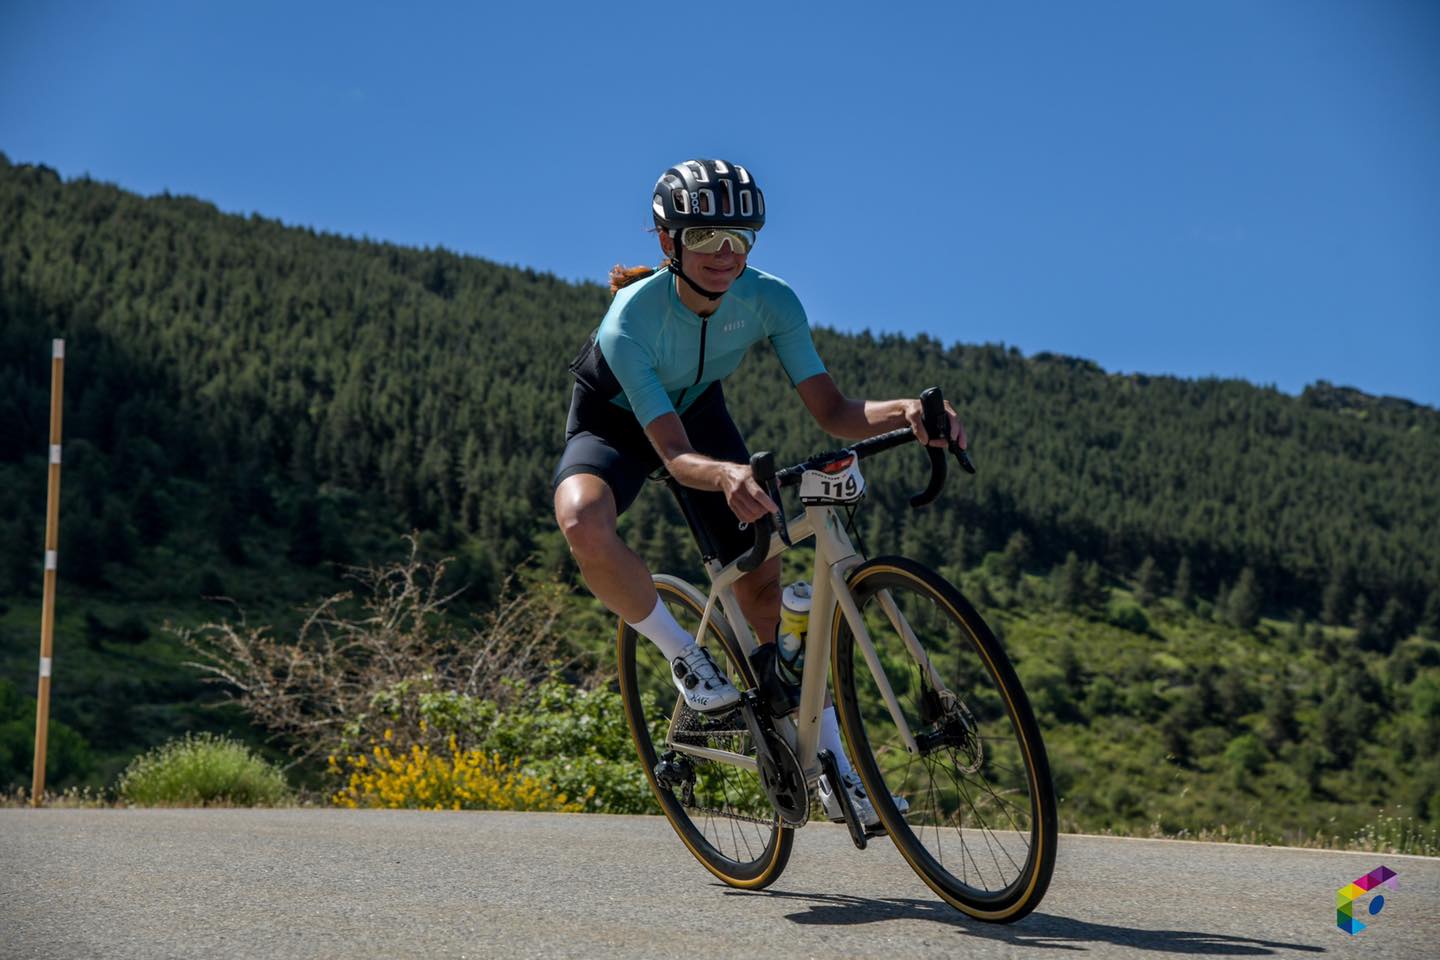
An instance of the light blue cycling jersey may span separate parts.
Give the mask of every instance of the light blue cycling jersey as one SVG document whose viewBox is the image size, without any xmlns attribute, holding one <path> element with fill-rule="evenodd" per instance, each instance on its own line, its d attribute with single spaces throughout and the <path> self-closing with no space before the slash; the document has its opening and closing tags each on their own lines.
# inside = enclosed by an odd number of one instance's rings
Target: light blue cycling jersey
<svg viewBox="0 0 1440 960">
<path fill-rule="evenodd" d="M 610 401 L 633 412 L 642 427 L 667 412 L 683 413 L 710 384 L 734 372 L 751 344 L 769 338 L 793 386 L 826 370 L 815 349 L 804 310 L 793 290 L 781 279 L 747 266 L 727 291 L 714 314 L 703 320 L 681 302 L 672 273 L 665 269 L 618 291 L 595 336 L 599 351 L 621 388 Z"/>
</svg>

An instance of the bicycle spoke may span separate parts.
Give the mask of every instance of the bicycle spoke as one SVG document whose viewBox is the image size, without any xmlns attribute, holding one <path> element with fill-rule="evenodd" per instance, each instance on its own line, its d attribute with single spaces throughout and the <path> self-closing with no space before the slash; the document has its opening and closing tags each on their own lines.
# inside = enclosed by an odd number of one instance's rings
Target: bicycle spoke
<svg viewBox="0 0 1440 960">
<path fill-rule="evenodd" d="M 698 859 L 725 882 L 748 887 L 764 886 L 777 877 L 788 859 L 792 841 L 790 831 L 783 828 L 760 787 L 758 770 L 725 760 L 727 756 L 753 758 L 748 729 L 741 725 L 738 711 L 717 717 L 691 711 L 675 691 L 668 662 L 650 642 L 627 628 L 621 637 L 622 686 L 642 762 L 654 770 L 664 753 L 668 757 L 664 784 L 655 784 L 662 809 Z M 657 591 L 682 628 L 695 631 L 704 602 L 688 585 L 677 586 L 673 579 L 657 578 Z M 730 647 L 713 620 L 702 642 L 728 676 L 743 689 L 745 673 L 732 659 Z"/>
<path fill-rule="evenodd" d="M 846 623 L 840 624 L 835 656 L 846 678 L 842 714 L 848 736 L 869 754 L 852 758 L 872 782 L 871 791 L 905 797 L 911 805 L 900 821 L 886 823 L 906 859 L 955 905 L 989 910 L 996 903 L 1012 918 L 1032 909 L 1048 880 L 1053 861 L 1053 808 L 1050 794 L 1033 794 L 1037 781 L 1048 792 L 1048 773 L 1034 778 L 1029 764 L 1043 751 L 1036 733 L 1023 734 L 1020 708 L 1034 730 L 1013 672 L 983 625 L 953 589 L 934 574 L 906 561 L 883 557 L 851 573 L 852 591 L 883 671 L 919 755 L 907 751 L 894 717 L 881 701 L 869 658 L 860 652 Z M 913 651 L 917 641 L 934 670 L 925 667 Z M 1051 839 L 1037 847 L 1036 832 L 1043 828 Z"/>
</svg>

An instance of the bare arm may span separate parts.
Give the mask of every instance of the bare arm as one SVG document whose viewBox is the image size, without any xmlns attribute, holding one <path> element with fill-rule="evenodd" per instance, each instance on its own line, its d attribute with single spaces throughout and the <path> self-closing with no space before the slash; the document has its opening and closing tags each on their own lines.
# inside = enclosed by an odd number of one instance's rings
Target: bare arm
<svg viewBox="0 0 1440 960">
<path fill-rule="evenodd" d="M 740 520 L 752 522 L 777 511 L 778 507 L 754 480 L 748 464 L 738 464 L 715 460 L 698 453 L 692 447 L 679 416 L 673 412 L 656 417 L 644 429 L 667 470 L 682 485 L 697 489 L 723 492 L 729 506 Z"/>
<path fill-rule="evenodd" d="M 887 401 L 853 400 L 845 397 L 827 372 L 803 380 L 796 388 L 807 408 L 820 426 L 828 433 L 843 439 L 863 439 L 906 426 L 912 427 L 923 442 L 936 446 L 946 446 L 946 439 L 929 437 L 923 426 L 921 402 L 917 399 L 900 399 Z M 962 447 L 968 446 L 965 431 L 949 401 L 945 405 L 950 423 L 950 438 L 958 440 Z"/>
</svg>

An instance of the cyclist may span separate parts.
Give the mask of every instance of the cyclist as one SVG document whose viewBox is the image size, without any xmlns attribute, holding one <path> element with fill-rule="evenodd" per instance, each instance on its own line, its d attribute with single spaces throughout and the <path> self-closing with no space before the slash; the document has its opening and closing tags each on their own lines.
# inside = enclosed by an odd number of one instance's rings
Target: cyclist
<svg viewBox="0 0 1440 960">
<path fill-rule="evenodd" d="M 610 275 L 613 300 L 603 320 L 570 367 L 576 379 L 566 430 L 566 447 L 553 476 L 555 516 L 589 589 L 610 609 L 658 647 L 671 664 L 675 684 L 691 709 L 708 713 L 729 709 L 740 699 L 737 689 L 660 601 L 644 561 L 617 537 L 616 517 L 632 504 L 648 475 L 662 465 L 679 483 L 696 491 L 695 510 L 726 564 L 745 552 L 753 541 L 741 524 L 756 521 L 778 509 L 751 474 L 747 447 L 726 411 L 721 380 L 734 370 L 751 344 L 769 338 L 799 398 L 824 431 L 841 438 L 862 439 L 909 425 L 923 442 L 944 447 L 948 438 L 930 438 L 924 428 L 920 400 L 863 401 L 846 398 L 827 372 L 814 347 L 804 308 L 785 281 L 747 265 L 747 259 L 765 222 L 765 197 L 744 165 L 701 158 L 676 164 L 662 173 L 653 190 L 652 211 L 664 262 L 660 268 L 615 266 Z M 763 645 L 775 642 L 780 619 L 779 557 L 774 557 L 733 584 L 739 604 Z M 855 807 L 868 826 L 879 822 L 843 749 L 833 705 L 827 705 L 821 719 L 821 747 L 834 753 Z M 821 795 L 828 817 L 841 820 L 839 804 L 822 778 Z M 950 436 L 965 444 L 964 430 L 947 402 Z M 833 190 L 822 168 L 817 188 Z"/>
</svg>

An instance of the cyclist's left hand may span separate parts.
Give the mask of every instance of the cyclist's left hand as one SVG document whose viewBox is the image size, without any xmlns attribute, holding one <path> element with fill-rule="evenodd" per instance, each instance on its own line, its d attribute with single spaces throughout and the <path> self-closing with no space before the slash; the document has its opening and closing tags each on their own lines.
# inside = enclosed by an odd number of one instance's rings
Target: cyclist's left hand
<svg viewBox="0 0 1440 960">
<path fill-rule="evenodd" d="M 947 399 L 944 404 L 949 424 L 949 438 L 931 437 L 925 427 L 923 421 L 923 410 L 921 402 L 917 399 L 908 399 L 900 401 L 904 406 L 904 413 L 907 423 L 914 431 L 920 442 L 930 446 L 947 447 L 950 440 L 955 440 L 963 450 L 968 447 L 966 432 L 954 409 Z"/>
</svg>

